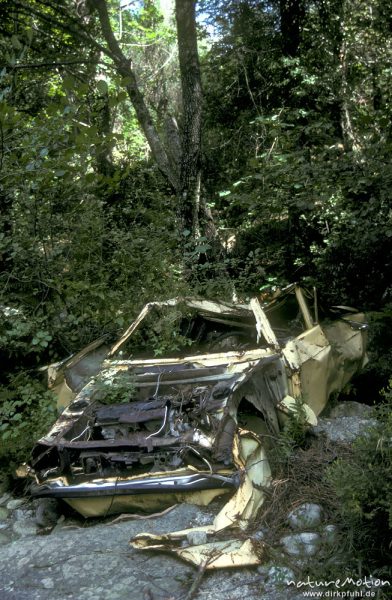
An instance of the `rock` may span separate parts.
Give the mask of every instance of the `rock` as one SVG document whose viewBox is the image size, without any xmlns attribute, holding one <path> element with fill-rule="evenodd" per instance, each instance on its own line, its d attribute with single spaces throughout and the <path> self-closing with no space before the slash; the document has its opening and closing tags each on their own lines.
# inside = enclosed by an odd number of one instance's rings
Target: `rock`
<svg viewBox="0 0 392 600">
<path fill-rule="evenodd" d="M 257 567 L 257 572 L 264 578 L 266 578 L 271 567 L 271 565 L 269 564 L 262 564 Z"/>
<path fill-rule="evenodd" d="M 270 568 L 268 572 L 268 581 L 269 585 L 287 585 L 291 581 L 295 581 L 295 575 L 293 571 L 288 567 L 282 566 L 277 565 Z"/>
<path fill-rule="evenodd" d="M 8 509 L 2 506 L 0 506 L 0 521 L 3 521 L 7 519 L 9 515 L 9 513 Z"/>
<path fill-rule="evenodd" d="M 207 543 L 207 533 L 204 531 L 192 531 L 187 534 L 187 539 L 190 545 L 202 545 Z"/>
<path fill-rule="evenodd" d="M 256 541 L 263 541 L 265 538 L 267 533 L 267 529 L 263 528 L 265 529 L 261 529 L 252 534 L 252 539 Z"/>
<path fill-rule="evenodd" d="M 321 518 L 322 508 L 318 504 L 312 503 L 304 503 L 289 513 L 288 517 L 288 521 L 291 527 L 296 530 L 313 528 L 319 526 L 321 522 Z"/>
<path fill-rule="evenodd" d="M 26 499 L 20 499 L 16 498 L 18 499 L 13 499 L 8 501 L 6 506 L 8 510 L 14 510 L 20 507 L 25 504 L 26 504 Z"/>
<path fill-rule="evenodd" d="M 219 506 L 220 506 L 218 501 L 216 504 L 212 503 L 212 505 L 206 506 L 203 513 L 198 514 L 191 522 L 192 527 L 202 527 L 211 524 L 214 520 L 217 513 L 220 509 Z M 217 507 L 218 504 L 218 509 Z"/>
<path fill-rule="evenodd" d="M 34 514 L 34 511 L 27 509 L 27 510 L 23 508 L 18 508 L 14 510 L 12 514 L 13 518 L 17 520 L 21 520 L 25 519 L 32 518 Z"/>
<path fill-rule="evenodd" d="M 53 579 L 49 578 L 46 578 L 42 579 L 42 584 L 45 589 L 54 589 L 55 585 Z"/>
<path fill-rule="evenodd" d="M 7 544 L 11 541 L 9 536 L 7 534 L 0 532 L 0 546 Z"/>
<path fill-rule="evenodd" d="M 22 537 L 28 537 L 26 536 L 36 535 L 37 530 L 35 521 L 30 518 L 28 519 L 24 519 L 18 520 L 13 523 L 13 531 L 17 534 Z"/>
<path fill-rule="evenodd" d="M 327 524 L 323 529 L 322 533 L 322 537 L 323 541 L 329 545 L 332 545 L 336 543 L 337 539 L 338 529 L 336 525 L 332 524 Z"/>
<path fill-rule="evenodd" d="M 12 497 L 10 493 L 4 493 L 4 494 L 0 496 L 0 506 L 2 506 L 6 504 Z"/>
<path fill-rule="evenodd" d="M 150 598 L 179 598 L 187 595 L 197 573 L 194 567 L 169 554 L 138 551 L 129 545 L 129 540 L 139 533 L 144 532 L 159 534 L 189 527 L 193 520 L 207 513 L 204 508 L 183 503 L 165 515 L 145 520 L 125 521 L 113 524 L 101 523 L 81 529 L 64 529 L 46 536 L 24 537 L 0 548 L 0 600 L 109 600 L 140 600 Z M 275 600 L 281 598 L 274 589 L 266 595 L 260 589 L 260 577 L 255 568 L 212 572 L 205 576 L 201 582 L 199 596 L 205 600 L 244 600 Z M 288 599 L 292 600 L 292 596 L 283 596 Z"/>
<path fill-rule="evenodd" d="M 305 557 L 314 556 L 318 551 L 320 543 L 320 536 L 316 533 L 305 532 L 301 533 L 284 536 L 280 541 L 288 555 L 299 557 Z"/>
<path fill-rule="evenodd" d="M 329 418 L 350 417 L 355 417 L 368 418 L 372 411 L 372 407 L 368 406 L 368 405 L 353 401 L 343 401 L 338 404 L 331 410 L 329 414 Z"/>
<path fill-rule="evenodd" d="M 376 419 L 365 419 L 358 417 L 340 417 L 338 418 L 320 418 L 317 426 L 312 427 L 311 431 L 317 436 L 324 434 L 331 442 L 351 443 L 358 437 L 365 434 L 368 428 L 376 425 Z"/>
<path fill-rule="evenodd" d="M 3 530 L 9 528 L 9 522 L 5 521 L 1 522 L 0 523 L 0 530 Z"/>
<path fill-rule="evenodd" d="M 43 498 L 36 501 L 35 504 L 36 511 L 35 516 L 35 521 L 38 526 L 43 528 L 55 526 L 58 521 L 61 514 L 58 502 L 54 499 L 47 498 Z"/>
</svg>

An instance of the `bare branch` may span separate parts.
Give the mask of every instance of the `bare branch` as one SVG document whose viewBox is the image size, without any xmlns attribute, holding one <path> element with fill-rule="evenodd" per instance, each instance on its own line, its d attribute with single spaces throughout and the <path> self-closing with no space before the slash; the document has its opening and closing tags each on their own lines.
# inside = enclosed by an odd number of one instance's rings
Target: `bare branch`
<svg viewBox="0 0 392 600">
<path fill-rule="evenodd" d="M 71 60 L 66 60 L 54 62 L 42 62 L 32 63 L 16 64 L 12 66 L 12 70 L 17 69 L 45 68 L 54 68 L 71 65 L 78 64 L 86 64 L 95 63 L 98 61 L 90 59 L 69 59 Z"/>
<path fill-rule="evenodd" d="M 114 35 L 110 22 L 107 7 L 105 0 L 96 0 L 95 5 L 100 21 L 102 32 L 118 71 L 125 81 L 125 86 L 134 108 L 139 122 L 150 146 L 153 155 L 161 172 L 165 175 L 175 190 L 178 190 L 179 182 L 174 170 L 157 132 L 150 113 L 143 96 L 139 88 L 135 73 L 134 73 L 131 60 L 127 59 L 123 53 Z"/>
</svg>

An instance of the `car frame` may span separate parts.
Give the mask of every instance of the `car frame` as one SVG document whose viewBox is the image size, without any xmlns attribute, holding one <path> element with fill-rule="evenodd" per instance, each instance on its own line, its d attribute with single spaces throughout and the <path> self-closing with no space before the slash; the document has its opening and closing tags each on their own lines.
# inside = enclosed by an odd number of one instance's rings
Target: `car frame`
<svg viewBox="0 0 392 600">
<path fill-rule="evenodd" d="M 178 298 L 146 305 L 132 324 L 111 347 L 101 338 L 70 358 L 49 368 L 49 384 L 57 393 L 63 411 L 50 431 L 35 444 L 28 470 L 34 481 L 30 489 L 32 496 L 61 498 L 85 517 L 142 510 L 151 512 L 180 501 L 206 505 L 219 495 L 232 494 L 208 531 L 209 535 L 236 526 L 245 530 L 263 502 L 265 489 L 272 479 L 267 456 L 270 439 L 277 436 L 286 419 L 300 415 L 309 424 L 314 425 L 332 393 L 341 391 L 355 373 L 366 364 L 366 320 L 363 314 L 346 307 L 335 307 L 339 317 L 320 323 L 317 295 L 293 284 L 261 301 L 254 297 L 247 303 L 230 303 L 191 298 Z M 124 357 L 123 351 L 151 317 L 172 312 L 193 336 L 192 345 L 198 352 L 168 357 Z M 257 553 L 244 543 L 232 539 L 233 547 L 220 553 L 210 563 L 212 567 L 258 563 Z M 192 554 L 192 544 L 182 549 L 175 544 L 176 553 L 198 565 L 205 554 Z M 134 542 L 137 547 L 162 548 L 162 540 L 142 536 Z M 121 402 L 105 403 L 117 385 L 126 392 Z M 216 542 L 208 550 L 217 549 L 222 542 Z"/>
</svg>

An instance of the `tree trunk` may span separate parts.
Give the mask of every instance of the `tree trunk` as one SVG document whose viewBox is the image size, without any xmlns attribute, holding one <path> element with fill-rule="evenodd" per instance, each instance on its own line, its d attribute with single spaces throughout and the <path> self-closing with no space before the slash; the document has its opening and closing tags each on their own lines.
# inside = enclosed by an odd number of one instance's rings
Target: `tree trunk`
<svg viewBox="0 0 392 600">
<path fill-rule="evenodd" d="M 109 18 L 106 0 L 95 0 L 94 5 L 97 10 L 103 35 L 109 51 L 118 72 L 124 79 L 124 83 L 136 113 L 137 118 L 150 146 L 152 154 L 160 170 L 169 181 L 177 194 L 178 202 L 179 231 L 190 230 L 195 240 L 200 234 L 200 214 L 207 231 L 216 233 L 211 215 L 205 202 L 201 200 L 201 162 L 202 94 L 201 77 L 197 43 L 195 0 L 175 0 L 175 7 L 182 94 L 181 149 L 179 154 L 176 143 L 172 148 L 165 147 L 157 131 L 146 103 L 138 84 L 131 60 L 124 55 L 114 35 Z M 176 134 L 174 120 L 170 125 L 170 132 Z"/>
<path fill-rule="evenodd" d="M 279 4 L 281 27 L 283 54 L 288 57 L 295 57 L 298 55 L 301 38 L 302 29 L 305 15 L 305 9 L 303 0 L 280 0 Z"/>
<path fill-rule="evenodd" d="M 343 144 L 346 151 L 356 151 L 361 148 L 360 141 L 356 134 L 351 118 L 350 105 L 350 89 L 347 77 L 348 66 L 347 65 L 347 45 L 343 35 L 343 38 L 340 54 L 340 62 L 341 84 L 340 94 L 341 108 L 341 126 L 343 137 Z"/>
<path fill-rule="evenodd" d="M 123 78 L 125 86 L 135 111 L 137 118 L 149 144 L 153 156 L 162 174 L 167 178 L 174 189 L 178 192 L 179 186 L 179 182 L 175 170 L 171 164 L 167 153 L 161 141 L 143 95 L 140 90 L 132 65 L 132 61 L 124 55 L 114 35 L 110 22 L 106 0 L 95 0 L 94 5 L 98 12 L 102 32 L 116 66 L 117 71 Z"/>
<path fill-rule="evenodd" d="M 181 148 L 180 183 L 178 192 L 179 200 L 179 211 L 180 226 L 182 230 L 187 229 L 191 230 L 196 239 L 199 234 L 200 193 L 201 189 L 201 135 L 202 113 L 202 95 L 201 78 L 197 44 L 195 5 L 195 0 L 176 0 L 175 5 L 180 69 L 182 89 L 182 102 L 183 106 Z"/>
<path fill-rule="evenodd" d="M 97 127 L 100 143 L 96 144 L 96 168 L 98 173 L 106 177 L 111 177 L 114 173 L 114 166 L 112 160 L 112 153 L 110 144 L 108 144 L 108 140 L 112 132 L 112 121 L 109 103 L 109 95 L 107 91 L 99 94 L 95 102 L 95 109 L 93 113 L 93 118 Z"/>
</svg>

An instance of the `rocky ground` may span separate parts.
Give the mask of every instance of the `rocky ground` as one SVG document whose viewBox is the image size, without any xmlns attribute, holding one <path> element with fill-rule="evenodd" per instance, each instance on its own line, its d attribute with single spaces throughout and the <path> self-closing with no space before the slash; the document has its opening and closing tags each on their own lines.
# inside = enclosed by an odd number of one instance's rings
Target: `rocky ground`
<svg viewBox="0 0 392 600">
<path fill-rule="evenodd" d="M 83 527 L 81 523 L 68 518 L 59 523 L 50 535 L 37 535 L 33 528 L 30 504 L 16 505 L 16 500 L 10 500 L 3 511 L 9 511 L 9 516 L 1 522 L 10 524 L 19 537 L 0 546 L 0 600 L 136 600 L 178 600 L 186 598 L 197 575 L 196 569 L 169 555 L 158 553 L 137 551 L 129 546 L 129 539 L 140 532 L 163 532 L 211 522 L 216 511 L 185 504 L 177 506 L 170 512 L 159 518 L 121 522 L 112 524 L 104 523 Z M 283 579 L 288 574 L 269 568 L 220 571 L 205 575 L 195 597 L 206 600 L 241 600 L 245 596 L 248 600 L 303 597 L 288 590 L 284 582 L 279 586 L 279 579 Z M 11 532 L 2 536 L 14 537 Z"/>
<path fill-rule="evenodd" d="M 27 498 L 15 498 L 5 491 L 0 497 L 0 600 L 142 600 L 210 600 L 303 599 L 303 594 L 286 585 L 289 579 L 298 580 L 301 567 L 309 560 L 314 560 L 326 548 L 333 546 L 337 532 L 336 525 L 324 521 L 322 507 L 313 503 L 305 503 L 287 515 L 288 533 L 276 542 L 275 559 L 257 568 L 219 571 L 205 574 L 196 589 L 191 587 L 198 575 L 198 570 L 168 554 L 138 551 L 129 546 L 129 539 L 141 532 L 160 533 L 210 523 L 219 509 L 217 505 L 204 508 L 184 504 L 159 517 L 129 520 L 98 522 L 84 521 L 64 512 L 53 502 L 33 502 Z M 329 439 L 350 442 L 370 424 L 368 408 L 356 403 L 346 403 L 345 409 L 338 407 L 315 428 L 314 435 L 326 435 Z M 261 530 L 253 533 L 260 539 L 265 535 Z M 287 567 L 288 562 L 294 569 Z"/>
</svg>

